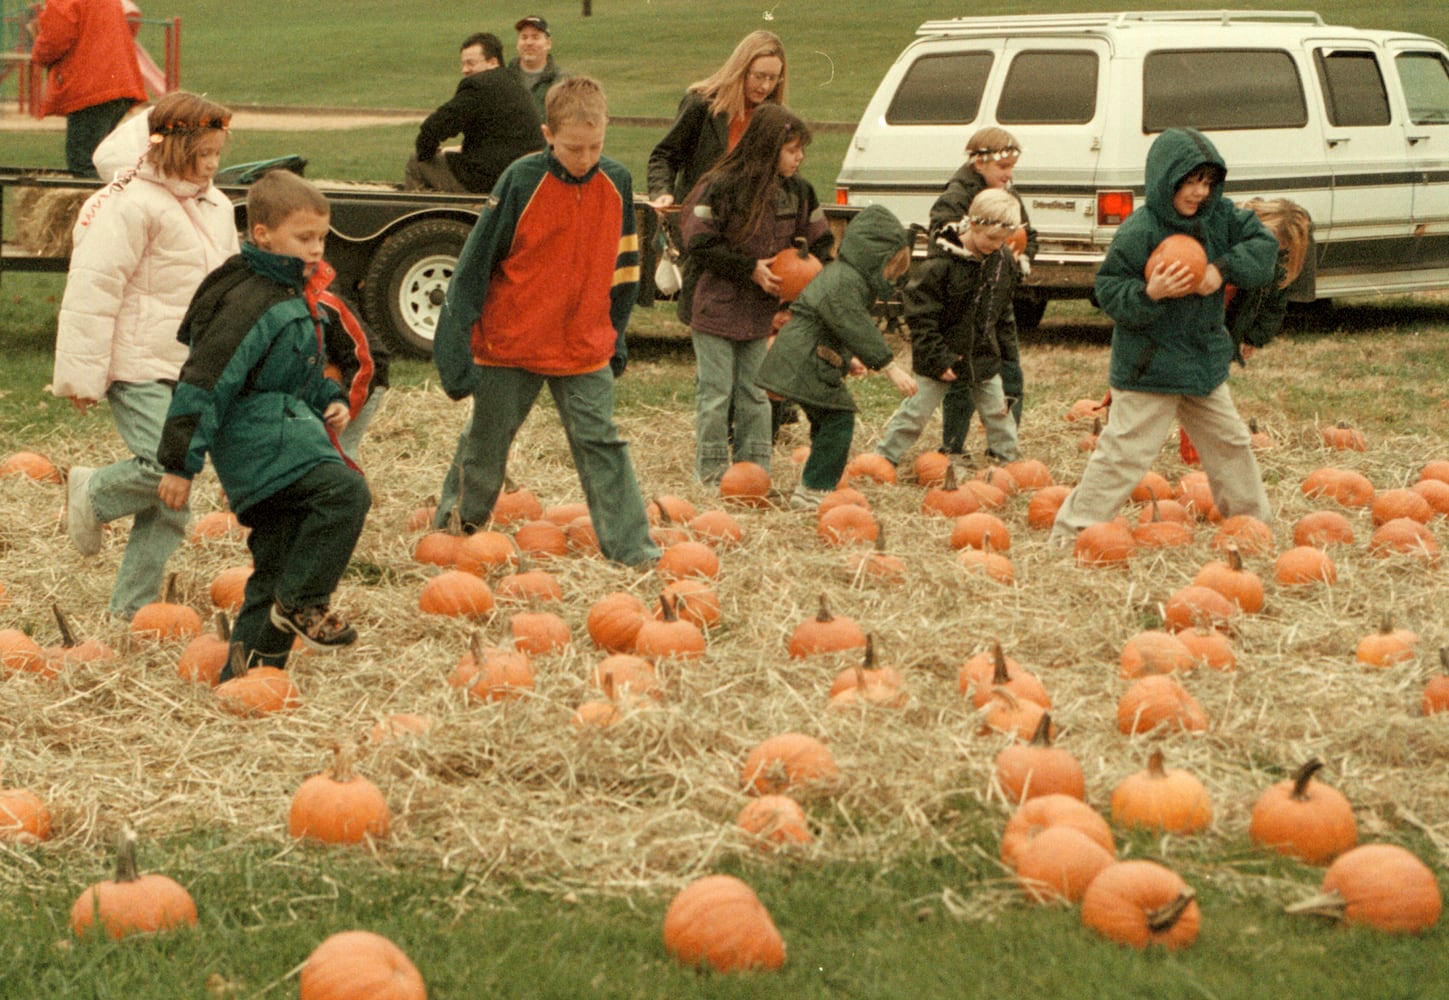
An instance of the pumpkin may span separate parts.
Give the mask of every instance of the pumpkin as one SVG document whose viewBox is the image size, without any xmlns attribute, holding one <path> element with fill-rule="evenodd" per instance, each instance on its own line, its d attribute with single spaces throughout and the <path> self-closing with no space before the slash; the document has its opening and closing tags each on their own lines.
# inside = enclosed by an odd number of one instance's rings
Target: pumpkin
<svg viewBox="0 0 1449 1000">
<path fill-rule="evenodd" d="M 0 629 L 0 664 L 8 671 L 33 673 L 51 679 L 59 674 L 62 665 L 47 656 L 42 648 L 29 636 L 21 630 L 13 628 Z"/>
<path fill-rule="evenodd" d="M 177 668 L 178 674 L 182 679 L 215 687 L 230 657 L 231 635 L 230 622 L 224 613 L 218 611 L 215 617 L 216 631 L 198 636 L 191 640 L 183 650 L 179 658 Z"/>
<path fill-rule="evenodd" d="M 1199 521 L 1217 523 L 1222 520 L 1222 515 L 1216 505 L 1208 478 L 1204 472 L 1196 471 L 1187 473 L 1180 477 L 1174 489 L 1173 498 L 1190 510 Z"/>
<path fill-rule="evenodd" d="M 1202 282 L 1208 262 L 1206 252 L 1198 240 L 1184 233 L 1174 233 L 1161 240 L 1150 254 L 1144 268 L 1145 279 L 1149 281 L 1160 268 L 1178 264 L 1186 268 L 1191 284 L 1187 290 L 1169 297 L 1183 297 L 1191 294 Z"/>
<path fill-rule="evenodd" d="M 590 515 L 582 515 L 569 523 L 564 529 L 569 551 L 577 555 L 589 557 L 602 556 L 602 550 Z M 668 539 L 660 544 L 673 544 L 677 542 L 688 540 L 688 533 L 682 528 L 675 527 L 667 529 L 651 529 L 651 537 Z"/>
<path fill-rule="evenodd" d="M 490 514 L 489 523 L 495 527 L 500 528 L 522 522 L 543 519 L 545 509 L 535 495 L 528 489 L 514 486 L 510 481 L 505 480 L 504 488 L 499 495 Z"/>
<path fill-rule="evenodd" d="M 1425 716 L 1449 711 L 1449 647 L 1441 647 L 1439 654 L 1442 671 L 1426 683 L 1422 697 L 1422 711 Z"/>
<path fill-rule="evenodd" d="M 189 541 L 193 544 L 203 544 L 243 533 L 243 529 L 235 514 L 230 511 L 212 511 L 196 519 L 189 534 Z"/>
<path fill-rule="evenodd" d="M 1236 655 L 1229 637 L 1216 629 L 1194 628 L 1180 631 L 1176 636 L 1195 661 L 1213 669 L 1225 671 L 1236 669 Z"/>
<path fill-rule="evenodd" d="M 1211 802 L 1207 791 L 1200 780 L 1186 770 L 1165 768 L 1161 750 L 1154 750 L 1145 769 L 1128 776 L 1118 783 L 1111 794 L 1111 813 L 1113 821 L 1121 826 L 1186 835 L 1202 831 L 1210 824 L 1212 816 Z"/>
<path fill-rule="evenodd" d="M 1039 530 L 1050 530 L 1054 525 L 1057 514 L 1070 492 L 1070 487 L 1055 485 L 1042 488 L 1032 495 L 1027 507 L 1027 522 L 1029 527 Z"/>
<path fill-rule="evenodd" d="M 1310 498 L 1330 498 L 1345 507 L 1370 507 L 1376 492 L 1371 482 L 1362 473 L 1329 467 L 1315 470 L 1306 477 L 1301 486 L 1301 491 Z"/>
<path fill-rule="evenodd" d="M 365 930 L 350 930 L 332 934 L 316 947 L 302 965 L 299 977 L 299 1000 L 426 1000 L 427 992 L 423 978 L 406 954 L 386 937 Z"/>
<path fill-rule="evenodd" d="M 1345 516 L 1337 511 L 1321 510 L 1306 515 L 1294 524 L 1293 541 L 1296 546 L 1312 546 L 1322 548 L 1332 544 L 1352 545 L 1355 536 L 1351 525 Z"/>
<path fill-rule="evenodd" d="M 1360 430 L 1352 427 L 1345 421 L 1340 421 L 1334 425 L 1321 429 L 1321 436 L 1324 444 L 1328 449 L 1366 451 L 1366 441 L 1364 433 Z"/>
<path fill-rule="evenodd" d="M 475 574 L 456 569 L 446 570 L 426 583 L 419 596 L 418 606 L 421 613 L 457 617 L 471 617 L 488 615 L 494 608 L 495 604 L 493 593 L 487 582 Z"/>
<path fill-rule="evenodd" d="M 622 718 L 618 706 L 611 701 L 592 700 L 581 703 L 576 709 L 571 717 L 571 724 L 580 729 L 593 728 L 606 728 L 617 723 Z"/>
<path fill-rule="evenodd" d="M 877 667 L 873 639 L 868 635 L 862 665 L 849 667 L 837 673 L 829 692 L 829 703 L 832 708 L 844 708 L 854 705 L 877 706 L 895 708 L 904 707 L 907 698 L 901 688 L 902 680 L 895 668 Z"/>
<path fill-rule="evenodd" d="M 51 609 L 61 637 L 60 645 L 44 649 L 48 658 L 62 666 L 79 663 L 109 661 L 117 658 L 117 654 L 111 647 L 93 638 L 79 639 L 68 617 L 58 604 L 52 604 Z"/>
<path fill-rule="evenodd" d="M 1111 854 L 1115 854 L 1115 844 L 1111 830 L 1104 818 L 1081 799 L 1064 794 L 1047 794 L 1030 798 L 1023 802 L 1011 816 L 1003 829 L 1000 852 L 1001 861 L 1015 870 L 1020 854 L 1033 839 L 1049 828 L 1060 826 L 1075 828 Z"/>
<path fill-rule="evenodd" d="M 458 512 L 455 508 L 448 516 L 448 523 L 444 528 L 428 532 L 420 537 L 413 547 L 413 559 L 418 563 L 443 567 L 453 567 L 457 561 L 458 551 L 467 536 L 462 533 Z"/>
<path fill-rule="evenodd" d="M 978 473 L 974 480 L 994 488 L 1002 494 L 1004 498 L 1012 496 L 1021 491 L 1021 486 L 1011 474 L 1003 467 L 992 464 L 987 466 Z"/>
<path fill-rule="evenodd" d="M 1027 843 L 1017 854 L 1016 871 L 1018 883 L 1034 903 L 1049 903 L 1062 901 L 1078 903 L 1096 876 L 1116 860 L 1111 852 L 1076 828 L 1064 824 L 1045 829 Z"/>
<path fill-rule="evenodd" d="M 1073 754 L 1066 750 L 1052 745 L 1051 736 L 1053 724 L 1049 713 L 1043 715 L 1030 741 L 1012 743 L 998 752 L 993 763 L 993 774 L 997 785 L 1008 800 L 1018 804 L 1028 799 L 1053 794 L 1061 794 L 1085 801 L 1085 780 L 1082 767 Z"/>
<path fill-rule="evenodd" d="M 520 550 L 514 539 L 499 531 L 479 530 L 462 538 L 457 547 L 454 558 L 454 568 L 481 577 L 510 569 L 520 562 Z"/>
<path fill-rule="evenodd" d="M 1002 519 L 983 510 L 955 518 L 949 539 L 950 547 L 957 550 L 968 548 L 1000 552 L 1010 551 L 1011 537 L 1009 529 Z"/>
<path fill-rule="evenodd" d="M 863 648 L 868 640 L 863 630 L 849 617 L 832 615 L 827 596 L 822 593 L 819 599 L 818 611 L 814 617 L 804 620 L 795 627 L 788 642 L 788 654 L 793 659 L 801 659 L 813 655 L 834 653 L 853 648 Z"/>
<path fill-rule="evenodd" d="M 792 240 L 792 246 L 782 249 L 769 259 L 767 267 L 780 281 L 778 292 L 781 303 L 792 302 L 823 268 L 822 262 L 809 253 L 807 240 L 802 236 L 795 236 Z"/>
<path fill-rule="evenodd" d="M 666 494 L 653 498 L 646 507 L 646 516 L 651 524 L 685 524 L 697 516 L 698 512 L 694 504 L 686 499 L 672 495 Z"/>
<path fill-rule="evenodd" d="M 690 883 L 671 900 L 663 920 L 663 938 L 666 951 L 680 964 L 691 967 L 706 966 L 719 973 L 755 970 L 774 970 L 783 966 L 786 956 L 785 945 L 767 910 L 750 887 L 734 876 L 719 874 L 702 877 Z"/>
<path fill-rule="evenodd" d="M 1006 505 L 1008 498 L 1007 492 L 999 486 L 988 483 L 978 478 L 966 481 L 965 487 L 975 494 L 982 511 L 990 511 L 1000 509 Z"/>
<path fill-rule="evenodd" d="M 1414 492 L 1419 495 L 1425 500 L 1434 516 L 1443 517 L 1449 517 L 1449 482 L 1431 478 L 1421 480 L 1409 488 Z"/>
<path fill-rule="evenodd" d="M 662 594 L 667 597 L 681 619 L 690 622 L 704 630 L 717 626 L 721 619 L 722 611 L 720 599 L 708 583 L 700 579 L 691 577 L 671 581 L 663 589 Z M 654 608 L 655 617 L 662 617 L 662 606 Z"/>
<path fill-rule="evenodd" d="M 957 553 L 956 560 L 959 565 L 968 571 L 981 573 L 998 583 L 1009 586 L 1015 583 L 1015 568 L 1009 558 L 993 550 L 989 544 L 983 548 L 963 548 Z M 990 535 L 986 536 L 989 543 Z"/>
<path fill-rule="evenodd" d="M 1124 693 L 1118 703 L 1117 722 L 1119 731 L 1128 735 L 1148 732 L 1160 726 L 1191 732 L 1204 731 L 1207 726 L 1207 719 L 1197 701 L 1171 677 L 1164 675 L 1150 675 L 1135 680 Z"/>
<path fill-rule="evenodd" d="M 1046 708 L 1036 701 L 1018 696 L 1007 687 L 995 687 L 989 692 L 988 700 L 981 710 L 980 735 L 987 735 L 993 733 L 1008 734 L 1019 740 L 1030 740 L 1047 714 Z M 1049 731 L 1052 724 L 1048 721 Z"/>
<path fill-rule="evenodd" d="M 1249 832 L 1252 843 L 1315 865 L 1325 865 L 1344 852 L 1356 846 L 1358 838 L 1356 822 L 1352 807 L 1346 797 L 1336 789 L 1315 779 L 1324 764 L 1316 757 L 1303 764 L 1291 778 L 1275 783 L 1259 796 L 1252 809 Z"/>
<path fill-rule="evenodd" d="M 816 509 L 817 519 L 836 507 L 851 504 L 869 510 L 873 509 L 869 499 L 861 492 L 855 488 L 846 486 L 831 491 L 821 498 L 820 502 Z"/>
<path fill-rule="evenodd" d="M 47 458 L 35 452 L 22 450 L 10 454 L 0 464 L 0 478 L 13 476 L 26 478 L 39 482 L 58 484 L 64 480 L 58 468 Z"/>
<path fill-rule="evenodd" d="M 1269 450 L 1274 446 L 1271 436 L 1261 429 L 1256 418 L 1250 418 L 1248 424 L 1250 439 L 1250 447 L 1256 450 Z"/>
<path fill-rule="evenodd" d="M 1002 465 L 1003 471 L 1010 475 L 1022 492 L 1033 492 L 1055 484 L 1049 469 L 1040 459 L 1019 459 Z"/>
<path fill-rule="evenodd" d="M 880 528 L 876 519 L 869 509 L 853 504 L 844 504 L 832 507 L 817 515 L 817 536 L 827 544 L 837 546 L 872 543 L 879 536 Z"/>
<path fill-rule="evenodd" d="M 70 913 L 70 925 L 76 936 L 84 936 L 96 927 L 112 938 L 119 939 L 131 934 L 160 932 L 183 926 L 195 926 L 198 918 L 194 902 L 187 890 L 168 876 L 154 873 L 143 875 L 139 873 L 136 856 L 136 834 L 127 826 L 118 839 L 115 878 L 91 885 L 75 900 Z"/>
<path fill-rule="evenodd" d="M 146 604 L 137 610 L 130 623 L 130 634 L 139 638 L 166 640 L 189 638 L 199 634 L 204 630 L 200 615 L 188 606 L 178 603 L 176 599 L 176 574 L 172 573 L 167 577 L 160 600 Z"/>
<path fill-rule="evenodd" d="M 1129 529 L 1119 521 L 1109 521 L 1090 525 L 1078 532 L 1073 545 L 1074 559 L 1079 566 L 1093 568 L 1123 567 L 1138 548 L 1137 543 Z"/>
<path fill-rule="evenodd" d="M 891 486 L 897 482 L 897 472 L 894 464 L 884 456 L 873 452 L 856 454 L 848 461 L 841 478 L 840 485 L 849 486 L 862 481 L 868 481 Z"/>
<path fill-rule="evenodd" d="M 1265 603 L 1265 595 L 1262 580 L 1257 574 L 1244 568 L 1241 555 L 1236 545 L 1230 545 L 1225 548 L 1223 561 L 1212 561 L 1204 565 L 1193 578 L 1193 586 L 1208 588 L 1220 594 L 1245 614 L 1255 614 L 1261 611 Z"/>
<path fill-rule="evenodd" d="M 390 825 L 390 811 L 380 790 L 373 782 L 353 772 L 354 747 L 348 742 L 335 745 L 333 767 L 303 781 L 292 798 L 288 818 L 288 834 L 297 839 L 308 838 L 332 844 L 352 844 L 361 842 L 365 837 L 381 838 L 386 836 Z"/>
<path fill-rule="evenodd" d="M 1144 513 L 1137 526 L 1132 529 L 1132 537 L 1140 548 L 1148 550 L 1188 546 L 1193 540 L 1192 520 L 1190 516 L 1183 518 L 1162 516 L 1158 501 L 1154 499 Z M 1172 501 L 1163 501 L 1180 507 Z"/>
<path fill-rule="evenodd" d="M 247 565 L 227 568 L 217 573 L 210 583 L 209 596 L 213 607 L 221 611 L 233 614 L 240 610 L 244 601 L 245 586 L 253 572 L 252 565 Z"/>
<path fill-rule="evenodd" d="M 1319 915 L 1351 924 L 1362 924 L 1393 934 L 1418 934 L 1437 924 L 1442 908 L 1442 899 L 1434 872 L 1409 850 L 1390 844 L 1368 844 L 1346 851 L 1329 865 L 1317 896 L 1285 908 L 1287 913 Z"/>
<path fill-rule="evenodd" d="M 1190 671 L 1196 664 L 1189 649 L 1185 646 L 1176 633 L 1155 629 L 1140 632 L 1128 639 L 1122 648 L 1119 659 L 1121 676 L 1129 679 L 1151 674 L 1165 674 Z"/>
<path fill-rule="evenodd" d="M 738 813 L 736 822 L 739 827 L 756 839 L 762 848 L 773 845 L 804 844 L 813 842 L 814 838 L 809 828 L 806 815 L 799 803 L 787 796 L 771 794 L 752 799 Z"/>
<path fill-rule="evenodd" d="M 1178 632 L 1198 625 L 1230 630 L 1237 615 L 1241 613 L 1238 605 L 1216 590 L 1205 586 L 1190 585 L 1173 592 L 1163 606 L 1164 623 Z"/>
<path fill-rule="evenodd" d="M 251 666 L 244 661 L 240 646 L 234 646 L 231 651 L 230 668 L 231 677 L 215 685 L 214 694 L 220 706 L 233 714 L 241 716 L 256 716 L 292 710 L 300 706 L 300 694 L 285 670 L 269 666 Z"/>
<path fill-rule="evenodd" d="M 918 455 L 912 464 L 913 477 L 917 485 L 927 488 L 943 484 L 946 480 L 947 474 L 954 471 L 949 456 L 939 451 L 926 451 Z"/>
<path fill-rule="evenodd" d="M 1419 481 L 1436 480 L 1449 484 L 1449 459 L 1435 459 L 1427 462 L 1421 469 Z"/>
<path fill-rule="evenodd" d="M 1176 499 L 1176 495 L 1173 487 L 1167 479 L 1159 473 L 1149 470 L 1129 494 L 1129 498 L 1136 503 L 1148 503 L 1153 500 L 1163 501 Z"/>
<path fill-rule="evenodd" d="M 551 505 L 545 508 L 542 517 L 535 520 L 545 521 L 561 529 L 579 517 L 589 515 L 589 510 L 587 504 L 581 501 L 574 501 Z"/>
<path fill-rule="evenodd" d="M 904 559 L 886 551 L 885 533 L 883 527 L 877 534 L 869 551 L 855 551 L 849 556 L 848 570 L 852 583 L 868 579 L 897 585 L 905 580 L 907 573 L 907 565 Z"/>
<path fill-rule="evenodd" d="M 552 612 L 539 611 L 535 612 L 520 612 L 512 616 L 509 626 L 514 648 L 531 656 L 543 656 L 565 649 L 570 645 L 572 637 L 567 623 L 558 615 Z"/>
<path fill-rule="evenodd" d="M 1096 449 L 1102 429 L 1101 419 L 1094 418 L 1090 429 L 1079 436 L 1076 445 L 1078 450 L 1085 453 L 1091 452 Z"/>
<path fill-rule="evenodd" d="M 1224 552 L 1230 545 L 1247 554 L 1271 554 L 1275 547 L 1272 529 L 1264 522 L 1249 515 L 1234 515 L 1221 521 L 1210 543 L 1211 548 Z"/>
<path fill-rule="evenodd" d="M 921 507 L 922 513 L 953 518 L 964 516 L 978 511 L 981 507 L 981 501 L 974 490 L 967 485 L 959 482 L 953 467 L 948 466 L 943 478 L 939 484 L 928 488 L 922 499 Z"/>
<path fill-rule="evenodd" d="M 1440 553 L 1439 542 L 1433 533 L 1423 524 L 1411 518 L 1395 518 L 1376 528 L 1371 537 L 1367 547 L 1369 554 L 1382 558 L 1397 555 L 1401 555 L 1419 559 L 1430 565 L 1437 564 Z"/>
<path fill-rule="evenodd" d="M 436 514 L 436 498 L 430 498 L 429 502 L 410 511 L 405 522 L 405 531 L 410 532 L 423 531 L 432 527 Z"/>
<path fill-rule="evenodd" d="M 661 576 L 671 580 L 693 577 L 713 579 L 719 576 L 721 568 L 719 557 L 711 547 L 702 542 L 694 541 L 681 541 L 665 549 L 659 559 L 656 567 Z"/>
<path fill-rule="evenodd" d="M 1426 525 L 1434 516 L 1435 510 L 1424 496 L 1410 488 L 1385 489 L 1376 493 L 1370 505 L 1371 521 L 1377 527 L 1397 518 L 1409 518 Z"/>
<path fill-rule="evenodd" d="M 544 570 L 528 569 L 520 565 L 520 570 L 500 578 L 495 588 L 495 598 L 502 601 L 519 604 L 534 602 L 558 602 L 563 600 L 564 595 L 562 587 L 554 575 Z"/>
<path fill-rule="evenodd" d="M 1378 629 L 1361 639 L 1356 648 L 1355 659 L 1359 662 L 1374 666 L 1387 668 L 1393 665 L 1411 660 L 1416 656 L 1417 634 L 1409 630 L 1394 628 L 1390 617 L 1385 615 Z"/>
<path fill-rule="evenodd" d="M 703 656 L 707 647 L 706 639 L 699 626 L 678 616 L 676 601 L 668 595 L 662 594 L 660 600 L 660 612 L 658 618 L 646 618 L 635 637 L 634 648 L 635 653 L 649 659 L 697 659 Z"/>
<path fill-rule="evenodd" d="M 1064 415 L 1064 419 L 1069 422 L 1074 422 L 1080 420 L 1096 420 L 1105 419 L 1107 412 L 1107 407 L 1098 399 L 1081 398 L 1074 401 Z"/>
<path fill-rule="evenodd" d="M 746 792 L 760 795 L 792 792 L 811 793 L 829 790 L 840 780 L 840 773 L 830 749 L 817 739 L 800 733 L 785 733 L 765 739 L 748 754 L 741 771 L 741 786 Z"/>
<path fill-rule="evenodd" d="M 1081 900 L 1081 917 L 1083 924 L 1109 940 L 1141 950 L 1156 944 L 1170 951 L 1183 948 L 1195 941 L 1200 930 L 1201 914 L 1193 890 L 1173 871 L 1155 862 L 1143 860 L 1119 861 L 1102 870 L 1087 888 Z"/>
<path fill-rule="evenodd" d="M 1008 674 L 1014 674 L 1020 670 L 1020 665 L 1015 659 L 1005 654 L 999 640 L 993 640 L 990 647 L 969 657 L 958 672 L 958 692 L 964 696 L 981 689 L 990 687 L 994 678 L 1003 667 Z"/>
<path fill-rule="evenodd" d="M 49 839 L 51 832 L 51 815 L 45 803 L 31 791 L 21 788 L 0 788 L 0 842 L 24 844 L 33 844 Z"/>
<path fill-rule="evenodd" d="M 769 494 L 771 486 L 769 471 L 755 462 L 736 462 L 724 471 L 719 484 L 719 496 L 728 505 L 762 508 L 770 506 Z"/>
<path fill-rule="evenodd" d="M 664 690 L 652 664 L 648 660 L 633 654 L 617 653 L 606 657 L 596 665 L 593 676 L 593 683 L 612 701 L 630 702 L 643 696 L 661 701 L 664 697 Z"/>
<path fill-rule="evenodd" d="M 534 673 L 530 659 L 524 651 L 484 646 L 482 631 L 475 631 L 470 638 L 469 648 L 459 659 L 448 679 L 449 686 L 466 689 L 470 700 L 489 702 L 523 698 L 533 690 L 535 682 Z"/>
<path fill-rule="evenodd" d="M 1273 577 L 1278 584 L 1288 587 L 1301 587 L 1317 584 L 1334 584 L 1337 580 L 1337 571 L 1332 559 L 1321 549 L 1311 546 L 1295 546 L 1282 553 L 1275 562 Z"/>
<path fill-rule="evenodd" d="M 1034 702 L 1044 709 L 1051 708 L 1051 700 L 1045 687 L 1035 675 L 1019 667 L 1014 661 L 1006 657 L 1000 643 L 994 641 L 991 649 L 992 659 L 991 673 L 984 677 L 974 673 L 970 678 L 971 699 L 974 707 L 979 709 L 988 705 L 997 692 L 1005 690 L 1019 698 Z M 962 680 L 958 675 L 958 687 Z"/>
<path fill-rule="evenodd" d="M 377 745 L 383 744 L 395 739 L 411 736 L 421 736 L 430 731 L 433 725 L 432 717 L 425 714 L 399 712 L 387 716 L 376 722 L 369 732 L 368 738 L 371 743 Z"/>
<path fill-rule="evenodd" d="M 717 548 L 721 548 L 738 543 L 743 540 L 744 532 L 738 521 L 727 511 L 716 509 L 702 512 L 688 522 L 688 528 L 699 539 Z"/>
<path fill-rule="evenodd" d="M 574 518 L 561 525 L 547 518 L 524 522 L 515 529 L 513 542 L 519 552 L 528 554 L 536 558 L 563 557 L 569 553 L 569 544 L 566 527 Z M 574 516 L 587 516 L 587 509 L 582 513 Z"/>
<path fill-rule="evenodd" d="M 596 602 L 589 610 L 586 621 L 586 629 L 592 640 L 603 649 L 613 652 L 620 652 L 632 650 L 635 638 L 648 613 L 648 607 L 636 596 L 629 592 L 619 591 L 607 595 Z"/>
</svg>

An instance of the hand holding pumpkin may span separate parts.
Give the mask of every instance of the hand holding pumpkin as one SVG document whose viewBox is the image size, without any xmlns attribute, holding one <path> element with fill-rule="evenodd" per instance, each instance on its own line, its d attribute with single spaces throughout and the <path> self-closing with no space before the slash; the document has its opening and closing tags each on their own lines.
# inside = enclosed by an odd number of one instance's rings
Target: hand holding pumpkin
<svg viewBox="0 0 1449 1000">
<path fill-rule="evenodd" d="M 771 269 L 769 259 L 759 259 L 751 275 L 751 280 L 771 296 L 778 296 L 781 285 L 781 280 Z"/>
</svg>

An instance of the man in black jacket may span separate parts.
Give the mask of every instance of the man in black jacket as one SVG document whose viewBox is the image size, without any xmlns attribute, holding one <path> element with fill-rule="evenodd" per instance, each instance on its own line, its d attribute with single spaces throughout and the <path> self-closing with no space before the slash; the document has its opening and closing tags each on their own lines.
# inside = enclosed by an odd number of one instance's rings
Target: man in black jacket
<svg viewBox="0 0 1449 1000">
<path fill-rule="evenodd" d="M 462 193 L 488 193 L 505 167 L 518 157 L 544 148 L 540 119 L 528 92 L 507 72 L 494 72 L 502 65 L 502 44 L 492 33 L 478 33 L 465 38 L 460 49 L 462 78 L 452 98 L 429 116 L 420 127 L 416 141 L 416 152 L 405 167 L 404 188 L 408 190 L 431 190 Z M 440 143 L 460 133 L 464 136 L 461 150 L 447 150 L 438 156 Z"/>
</svg>

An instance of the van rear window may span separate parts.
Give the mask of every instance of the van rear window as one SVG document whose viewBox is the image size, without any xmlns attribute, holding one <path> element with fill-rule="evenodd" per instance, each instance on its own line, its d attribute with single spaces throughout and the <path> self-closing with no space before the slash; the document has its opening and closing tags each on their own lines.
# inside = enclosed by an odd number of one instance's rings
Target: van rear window
<svg viewBox="0 0 1449 1000">
<path fill-rule="evenodd" d="M 967 124 L 977 119 L 985 86 L 995 56 L 988 51 L 923 56 L 907 70 L 886 112 L 886 121 L 893 125 L 922 124 Z"/>
<path fill-rule="evenodd" d="M 1415 124 L 1449 124 L 1449 65 L 1440 54 L 1433 52 L 1405 52 L 1397 57 L 1396 64 L 1408 104 L 1411 121 Z"/>
<path fill-rule="evenodd" d="M 1143 132 L 1151 134 L 1172 127 L 1192 127 L 1205 130 L 1300 128 L 1307 124 L 1307 109 L 1302 84 L 1292 57 L 1285 50 L 1197 49 L 1193 50 L 1161 50 L 1147 54 L 1144 64 Z"/>
<path fill-rule="evenodd" d="M 1098 57 L 1094 51 L 1022 51 L 1012 60 L 997 107 L 997 120 L 1003 124 L 1086 124 L 1094 118 L 1097 93 Z"/>
</svg>

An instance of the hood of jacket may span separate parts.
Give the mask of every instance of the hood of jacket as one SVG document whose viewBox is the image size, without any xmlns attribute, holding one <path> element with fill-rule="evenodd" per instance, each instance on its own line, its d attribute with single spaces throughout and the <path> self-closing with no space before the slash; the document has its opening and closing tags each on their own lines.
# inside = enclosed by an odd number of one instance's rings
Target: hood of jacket
<svg viewBox="0 0 1449 1000">
<path fill-rule="evenodd" d="M 838 258 L 847 263 L 867 279 L 878 296 L 884 297 L 892 287 L 883 274 L 883 268 L 908 242 L 908 234 L 895 215 L 883 205 L 871 205 L 866 207 L 849 222 L 839 247 Z"/>
<path fill-rule="evenodd" d="M 1212 205 L 1222 193 L 1223 179 L 1226 174 L 1226 163 L 1210 140 L 1199 131 L 1189 128 L 1169 128 L 1153 142 L 1147 157 L 1145 172 L 1145 196 L 1147 208 L 1164 225 L 1175 231 L 1189 232 L 1201 223 L 1201 216 L 1182 216 L 1173 206 L 1174 195 L 1180 182 L 1197 167 L 1209 163 L 1216 166 L 1221 174 L 1204 205 Z"/>
</svg>

